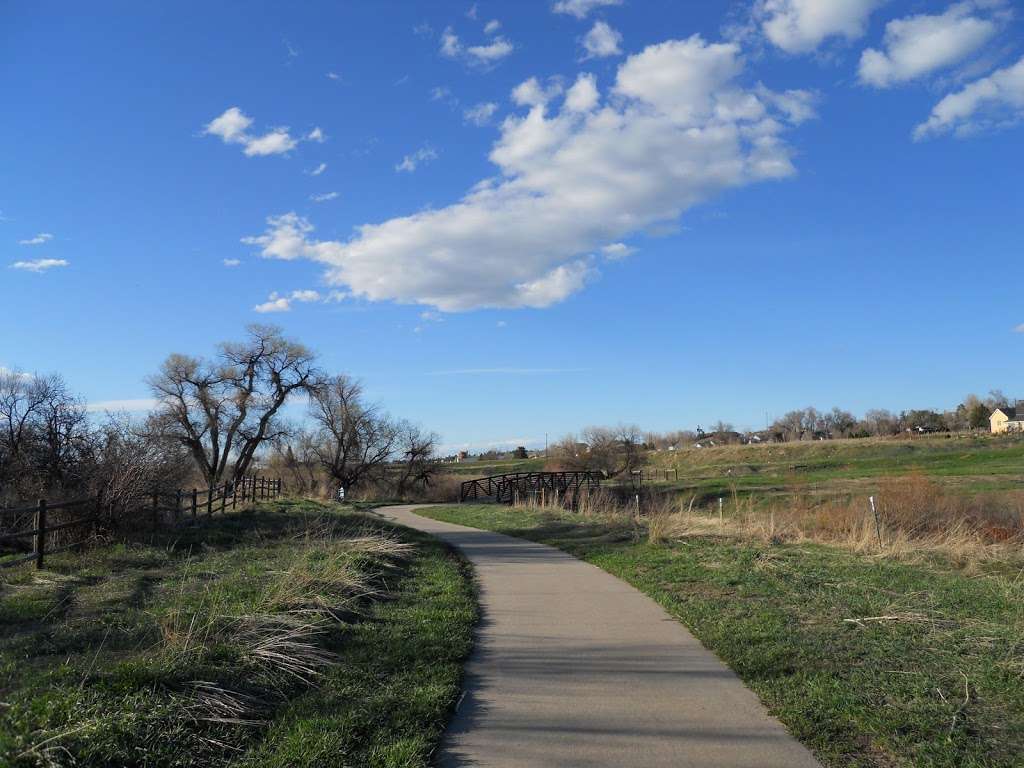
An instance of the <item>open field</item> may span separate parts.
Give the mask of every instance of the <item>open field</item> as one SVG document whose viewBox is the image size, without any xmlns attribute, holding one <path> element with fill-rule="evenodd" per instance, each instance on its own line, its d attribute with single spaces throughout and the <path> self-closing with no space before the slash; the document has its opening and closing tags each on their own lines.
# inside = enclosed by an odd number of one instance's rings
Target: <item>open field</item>
<svg viewBox="0 0 1024 768">
<path fill-rule="evenodd" d="M 918 437 L 872 438 L 751 445 L 731 445 L 702 448 L 690 447 L 675 451 L 649 454 L 649 466 L 677 468 L 679 481 L 662 485 L 706 500 L 735 491 L 742 495 L 767 496 L 797 492 L 832 493 L 872 493 L 882 478 L 917 473 L 925 475 L 953 488 L 976 492 L 1024 489 L 1024 438 L 979 434 L 970 436 L 931 435 Z"/>
<path fill-rule="evenodd" d="M 82 765 L 217 766 L 425 766 L 459 692 L 462 662 L 469 651 L 476 608 L 466 565 L 437 541 L 355 512 L 309 502 L 278 501 L 164 534 L 147 543 L 99 547 L 84 553 L 53 556 L 46 571 L 21 570 L 5 574 L 0 590 L 0 764 L 19 766 Z"/>
<path fill-rule="evenodd" d="M 504 459 L 443 464 L 443 472 L 466 476 L 465 479 L 476 477 L 509 473 L 542 471 L 546 461 L 543 457 L 529 459 Z"/>
<path fill-rule="evenodd" d="M 587 517 L 562 511 L 462 504 L 419 511 L 431 517 L 518 536 L 557 546 L 620 577 L 654 598 L 742 677 L 778 718 L 828 766 L 1017 766 L 1024 751 L 1024 588 L 1020 561 L 1000 560 L 968 574 L 934 552 L 908 561 L 806 542 L 777 544 L 731 535 L 680 535 L 651 543 L 647 523 L 620 517 Z"/>
</svg>

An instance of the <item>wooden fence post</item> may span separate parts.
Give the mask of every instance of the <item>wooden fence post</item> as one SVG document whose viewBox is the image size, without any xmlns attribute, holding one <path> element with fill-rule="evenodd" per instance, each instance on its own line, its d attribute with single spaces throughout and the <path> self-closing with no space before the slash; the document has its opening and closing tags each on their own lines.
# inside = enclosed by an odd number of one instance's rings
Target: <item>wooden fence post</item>
<svg viewBox="0 0 1024 768">
<path fill-rule="evenodd" d="M 97 495 L 92 532 L 93 537 L 98 536 L 103 505 L 103 489 L 101 488 Z"/>
<path fill-rule="evenodd" d="M 179 488 L 176 492 L 175 506 L 174 513 L 174 524 L 176 525 L 179 520 L 181 515 L 182 501 L 182 492 Z"/>
<path fill-rule="evenodd" d="M 158 491 L 154 490 L 152 497 L 152 510 L 153 526 L 155 530 L 159 525 L 159 496 Z"/>
<path fill-rule="evenodd" d="M 197 515 L 197 489 L 193 488 L 191 492 L 191 515 L 194 521 Z"/>
<path fill-rule="evenodd" d="M 207 491 L 207 500 L 206 504 L 207 510 L 207 516 L 212 518 L 212 508 L 213 494 L 214 490 L 211 486 Z"/>
<path fill-rule="evenodd" d="M 226 506 L 226 499 L 228 488 L 227 482 L 222 486 L 221 499 L 220 511 L 223 516 Z"/>
<path fill-rule="evenodd" d="M 234 510 L 237 504 L 237 500 L 238 482 L 234 481 L 232 484 L 232 509 Z"/>
<path fill-rule="evenodd" d="M 45 499 L 39 499 L 37 510 L 35 516 L 35 543 L 34 547 L 36 556 L 35 563 L 36 570 L 43 568 L 44 564 L 45 544 L 47 516 L 47 504 Z"/>
</svg>

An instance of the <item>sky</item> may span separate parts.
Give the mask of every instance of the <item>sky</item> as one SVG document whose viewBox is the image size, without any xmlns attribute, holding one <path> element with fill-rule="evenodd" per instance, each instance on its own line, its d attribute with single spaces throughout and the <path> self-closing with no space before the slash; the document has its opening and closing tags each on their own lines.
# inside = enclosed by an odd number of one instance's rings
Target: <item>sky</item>
<svg viewBox="0 0 1024 768">
<path fill-rule="evenodd" d="M 720 419 L 752 429 L 798 406 L 868 408 L 953 407 L 965 394 L 997 388 L 1022 398 L 1024 320 L 1019 279 L 1024 231 L 1024 7 L 1014 0 L 706 0 L 541 0 L 366 2 L 0 3 L 0 249 L 0 367 L 61 374 L 95 409 L 147 407 L 146 379 L 172 351 L 210 356 L 219 341 L 241 337 L 248 322 L 273 323 L 316 350 L 325 369 L 355 375 L 386 409 L 440 433 L 445 449 L 541 444 L 588 425 L 636 424 L 647 430 L 691 429 Z"/>
</svg>

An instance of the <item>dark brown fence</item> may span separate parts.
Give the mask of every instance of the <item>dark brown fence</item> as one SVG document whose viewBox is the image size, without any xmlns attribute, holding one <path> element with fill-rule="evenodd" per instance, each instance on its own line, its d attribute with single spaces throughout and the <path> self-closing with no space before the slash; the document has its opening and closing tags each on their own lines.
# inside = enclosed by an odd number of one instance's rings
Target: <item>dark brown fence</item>
<svg viewBox="0 0 1024 768">
<path fill-rule="evenodd" d="M 35 506 L 17 508 L 0 508 L 0 528 L 17 528 L 23 520 L 31 520 L 31 528 L 0 533 L 0 548 L 11 542 L 31 541 L 31 553 L 0 560 L 0 569 L 34 561 L 36 569 L 43 568 L 46 555 L 81 547 L 95 536 L 104 514 L 114 514 L 113 504 L 106 503 L 102 494 L 77 500 L 52 503 L 42 498 Z M 282 491 L 281 479 L 247 477 L 235 482 L 230 482 L 208 489 L 179 490 L 174 495 L 155 492 L 143 499 L 134 499 L 131 503 L 119 505 L 121 522 L 139 526 L 144 521 L 154 526 L 173 525 L 237 508 L 238 503 L 278 498 Z M 0 559 L 8 554 L 0 551 Z"/>
<path fill-rule="evenodd" d="M 511 473 L 480 478 L 463 482 L 460 489 L 460 503 L 469 500 L 493 500 L 501 503 L 514 504 L 521 498 L 535 498 L 539 495 L 550 494 L 556 499 L 569 497 L 575 500 L 582 489 L 591 492 L 601 486 L 602 473 L 594 471 L 562 471 L 560 472 L 533 472 Z"/>
</svg>

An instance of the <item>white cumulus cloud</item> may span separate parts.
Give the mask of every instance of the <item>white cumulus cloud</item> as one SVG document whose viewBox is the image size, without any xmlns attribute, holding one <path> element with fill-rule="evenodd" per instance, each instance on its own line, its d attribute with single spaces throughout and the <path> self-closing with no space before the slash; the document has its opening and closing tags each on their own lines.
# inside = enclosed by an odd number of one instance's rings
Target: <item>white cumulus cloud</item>
<svg viewBox="0 0 1024 768">
<path fill-rule="evenodd" d="M 483 64 L 490 64 L 508 56 L 513 52 L 514 46 L 509 41 L 502 37 L 497 37 L 490 43 L 486 45 L 471 46 L 466 48 L 466 53 L 473 61 Z"/>
<path fill-rule="evenodd" d="M 246 156 L 265 156 L 288 153 L 298 145 L 299 140 L 291 136 L 288 127 L 271 128 L 267 133 L 255 136 L 247 132 L 254 121 L 237 107 L 231 107 L 204 127 L 204 135 L 218 136 L 224 143 L 241 145 Z M 309 140 L 321 141 L 323 137 L 321 129 L 317 128 L 306 137 Z"/>
<path fill-rule="evenodd" d="M 957 63 L 978 49 L 996 34 L 997 26 L 994 21 L 973 15 L 974 5 L 970 3 L 958 3 L 939 15 L 916 15 L 888 22 L 883 41 L 884 50 L 869 48 L 862 53 L 859 68 L 859 77 L 862 83 L 883 88 L 914 79 Z"/>
<path fill-rule="evenodd" d="M 622 52 L 620 46 L 623 36 L 604 21 L 597 21 L 583 39 L 582 44 L 586 52 L 585 58 L 600 58 L 620 55 Z"/>
<path fill-rule="evenodd" d="M 446 206 L 360 226 L 348 241 L 316 240 L 310 221 L 293 213 L 269 218 L 265 233 L 245 240 L 261 246 L 263 257 L 312 260 L 325 266 L 325 281 L 364 299 L 417 303 L 448 312 L 487 307 L 545 307 L 578 292 L 597 273 L 592 254 L 605 245 L 673 224 L 687 210 L 731 188 L 791 176 L 795 171 L 784 135 L 794 121 L 780 103 L 797 97 L 776 94 L 763 86 L 747 87 L 739 82 L 744 69 L 737 44 L 709 44 L 697 35 L 651 46 L 620 64 L 614 85 L 603 94 L 580 96 L 595 83 L 580 87 L 573 105 L 516 98 L 526 109 L 505 119 L 489 157 L 498 172 L 474 185 L 460 200 Z M 532 96 L 544 90 L 535 81 Z"/>
<path fill-rule="evenodd" d="M 42 259 L 15 261 L 10 266 L 10 268 L 38 273 L 42 273 L 51 269 L 69 266 L 69 262 L 63 259 L 42 258 Z"/>
<path fill-rule="evenodd" d="M 928 120 L 915 127 L 914 140 L 921 140 L 932 136 L 951 132 L 958 137 L 965 137 L 984 130 L 995 129 L 1015 124 L 1024 119 L 1024 56 L 1014 64 L 998 70 L 983 78 L 973 81 L 960 90 L 947 95 L 936 104 Z"/>
<path fill-rule="evenodd" d="M 613 6 L 621 5 L 623 0 L 557 0 L 552 7 L 553 12 L 558 13 L 572 15 L 579 19 L 583 19 L 593 10 L 600 7 Z"/>
<path fill-rule="evenodd" d="M 870 14 L 885 0 L 757 0 L 754 7 L 754 17 L 759 23 L 762 32 L 772 44 L 789 53 L 807 53 L 816 49 L 825 40 L 832 37 L 842 37 L 850 41 L 863 36 Z"/>
</svg>

